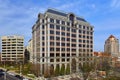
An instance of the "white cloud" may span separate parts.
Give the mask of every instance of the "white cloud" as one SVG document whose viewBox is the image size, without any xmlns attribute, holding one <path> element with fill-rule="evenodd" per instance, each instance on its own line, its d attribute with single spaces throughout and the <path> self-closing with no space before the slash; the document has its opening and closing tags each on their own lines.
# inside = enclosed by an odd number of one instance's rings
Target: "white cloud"
<svg viewBox="0 0 120 80">
<path fill-rule="evenodd" d="M 95 4 L 91 4 L 91 6 L 94 10 L 96 7 L 96 5 Z"/>
<path fill-rule="evenodd" d="M 112 8 L 119 8 L 120 6 L 120 0 L 112 0 L 111 5 Z"/>
</svg>

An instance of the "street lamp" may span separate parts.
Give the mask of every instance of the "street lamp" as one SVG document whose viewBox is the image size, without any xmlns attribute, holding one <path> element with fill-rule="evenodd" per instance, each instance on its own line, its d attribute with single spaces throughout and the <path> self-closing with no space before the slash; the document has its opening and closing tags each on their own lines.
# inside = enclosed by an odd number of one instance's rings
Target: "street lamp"
<svg viewBox="0 0 120 80">
<path fill-rule="evenodd" d="M 22 64 L 21 66 L 22 62 L 18 60 L 16 60 L 16 64 L 19 63 L 20 64 L 19 71 L 20 77 L 22 74 Z"/>
</svg>

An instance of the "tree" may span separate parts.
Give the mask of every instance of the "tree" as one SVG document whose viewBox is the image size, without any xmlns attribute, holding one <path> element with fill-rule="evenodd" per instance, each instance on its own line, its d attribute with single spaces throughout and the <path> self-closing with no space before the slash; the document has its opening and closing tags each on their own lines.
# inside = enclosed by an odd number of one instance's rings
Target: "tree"
<svg viewBox="0 0 120 80">
<path fill-rule="evenodd" d="M 50 76 L 54 76 L 54 66 L 52 64 L 50 67 Z"/>
<path fill-rule="evenodd" d="M 55 72 L 55 76 L 58 76 L 60 72 L 60 68 L 58 63 L 56 66 Z"/>
<path fill-rule="evenodd" d="M 65 65 L 63 63 L 60 71 L 60 75 L 64 75 L 65 73 Z"/>
<path fill-rule="evenodd" d="M 81 67 L 80 69 L 81 69 L 84 80 L 86 80 L 88 77 L 90 73 L 90 70 L 91 72 L 94 68 L 93 69 L 93 64 L 84 63 Z"/>
<path fill-rule="evenodd" d="M 72 60 L 71 69 L 72 67 L 71 71 L 74 73 L 76 72 L 76 61 L 74 57 Z"/>
<path fill-rule="evenodd" d="M 68 63 L 66 70 L 66 74 L 70 74 L 70 65 Z"/>
</svg>

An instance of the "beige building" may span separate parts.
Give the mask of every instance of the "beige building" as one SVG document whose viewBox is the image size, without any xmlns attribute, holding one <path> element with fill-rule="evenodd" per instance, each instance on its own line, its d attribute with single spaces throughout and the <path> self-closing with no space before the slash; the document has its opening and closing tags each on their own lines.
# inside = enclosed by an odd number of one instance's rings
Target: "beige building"
<svg viewBox="0 0 120 80">
<path fill-rule="evenodd" d="M 48 9 L 44 14 L 40 13 L 39 12 L 38 19 L 35 24 L 32 28 L 33 49 L 34 62 L 36 63 L 40 63 L 41 73 L 42 75 L 45 71 L 45 68 L 49 68 L 52 66 L 54 69 L 55 70 L 58 65 L 60 69 L 63 64 L 65 65 L 65 69 L 68 67 L 70 67 L 70 72 L 72 72 L 72 67 L 71 65 L 74 59 L 75 62 L 74 62 L 76 66 L 75 70 L 78 71 L 79 71 L 79 65 L 81 65 L 86 62 L 91 63 L 93 62 L 93 26 L 84 19 L 84 18 L 76 16 L 74 13 L 64 13 L 64 12 L 53 9 Z"/>
<path fill-rule="evenodd" d="M 3 36 L 1 37 L 2 43 L 2 48 L 1 61 L 11 61 L 9 62 L 18 61 L 23 61 L 24 57 L 24 48 L 23 50 L 24 46 L 24 37 L 22 36 L 18 36 L 14 35 L 12 36 Z"/>
<path fill-rule="evenodd" d="M 29 52 L 29 62 L 32 62 L 33 64 L 33 50 L 32 39 L 30 39 L 28 43 L 27 49 Z"/>
<path fill-rule="evenodd" d="M 114 56 L 118 57 L 119 53 L 119 40 L 115 37 L 112 35 L 108 36 L 110 37 L 105 41 L 104 50 L 104 52 L 112 54 L 110 55 L 113 56 L 116 57 Z"/>
</svg>

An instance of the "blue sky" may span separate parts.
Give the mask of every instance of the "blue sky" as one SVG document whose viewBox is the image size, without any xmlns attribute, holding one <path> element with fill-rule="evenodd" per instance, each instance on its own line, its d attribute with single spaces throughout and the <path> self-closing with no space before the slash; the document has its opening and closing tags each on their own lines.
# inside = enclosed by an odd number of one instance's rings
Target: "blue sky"
<svg viewBox="0 0 120 80">
<path fill-rule="evenodd" d="M 32 37 L 32 33 L 31 35 L 32 29 L 31 29 L 37 18 L 38 13 L 43 13 L 49 8 L 53 8 L 64 11 L 65 12 L 72 12 L 79 16 L 83 16 L 86 20 L 94 26 L 94 50 L 97 51 L 103 51 L 104 49 L 104 43 L 107 38 L 112 34 L 117 38 L 120 39 L 120 0 L 0 0 L 0 36 L 7 35 L 12 35 L 16 34 L 19 35 L 23 35 L 25 38 L 25 45 L 27 45 L 28 40 Z"/>
</svg>

